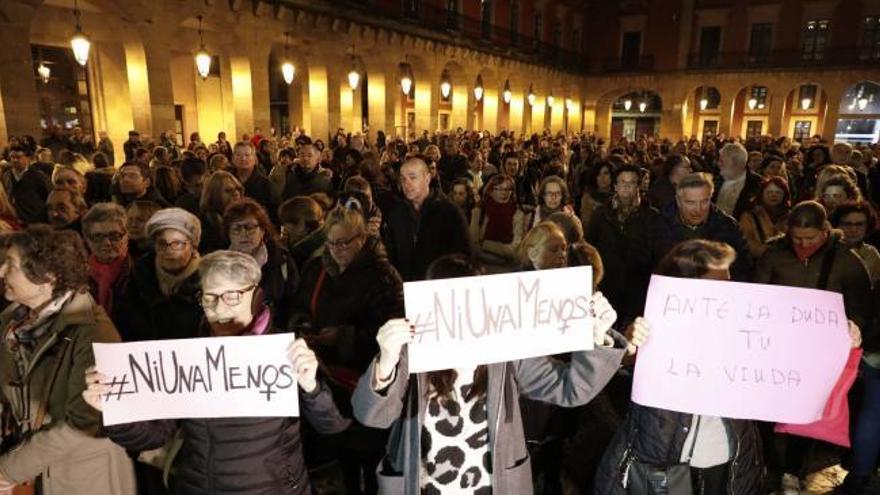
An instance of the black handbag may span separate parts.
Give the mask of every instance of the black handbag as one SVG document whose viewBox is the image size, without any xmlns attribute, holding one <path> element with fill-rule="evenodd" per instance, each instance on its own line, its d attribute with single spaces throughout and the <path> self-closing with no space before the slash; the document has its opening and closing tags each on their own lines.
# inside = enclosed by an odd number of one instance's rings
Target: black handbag
<svg viewBox="0 0 880 495">
<path fill-rule="evenodd" d="M 693 456 L 700 424 L 700 418 L 698 415 L 694 433 L 694 440 L 687 458 L 687 462 L 660 466 L 642 462 L 633 454 L 628 455 L 626 471 L 624 475 L 623 484 L 628 495 L 694 495 L 693 485 L 691 474 L 690 460 Z M 632 451 L 630 446 L 628 452 Z"/>
</svg>

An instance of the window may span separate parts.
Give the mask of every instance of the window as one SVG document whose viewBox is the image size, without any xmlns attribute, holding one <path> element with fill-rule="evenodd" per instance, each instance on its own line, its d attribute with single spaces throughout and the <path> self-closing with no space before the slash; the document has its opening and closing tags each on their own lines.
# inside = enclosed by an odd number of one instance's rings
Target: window
<svg viewBox="0 0 880 495">
<path fill-rule="evenodd" d="M 773 24 L 769 23 L 758 23 L 752 25 L 750 36 L 749 51 L 749 62 L 767 63 L 772 48 Z"/>
<path fill-rule="evenodd" d="M 40 45 L 31 45 L 34 70 L 43 63 L 50 67 L 50 77 L 44 82 L 39 79 L 35 82 L 39 107 L 40 126 L 44 129 L 57 125 L 66 130 L 79 126 L 85 135 L 94 137 L 93 129 L 89 77 L 88 71 L 74 61 L 72 52 L 69 48 Z"/>
<path fill-rule="evenodd" d="M 880 59 L 880 16 L 871 16 L 865 18 L 863 25 L 863 32 L 860 58 L 863 60 L 876 60 Z"/>
<path fill-rule="evenodd" d="M 762 134 L 763 121 L 759 120 L 748 120 L 747 125 L 746 138 L 756 138 L 761 136 Z"/>
<path fill-rule="evenodd" d="M 767 92 L 767 88 L 762 86 L 753 86 L 751 89 L 749 102 L 748 102 L 750 109 L 755 110 L 755 109 L 762 110 L 766 108 Z M 754 108 L 752 108 L 752 101 L 750 100 L 754 100 Z"/>
<path fill-rule="evenodd" d="M 519 26 L 519 3 L 515 0 L 511 2 L 510 9 L 510 20 L 511 42 L 512 45 L 516 45 L 518 42 Z"/>
<path fill-rule="evenodd" d="M 800 110 L 808 110 L 816 107 L 816 96 L 818 91 L 816 85 L 803 85 L 799 87 L 798 101 L 794 103 Z"/>
<path fill-rule="evenodd" d="M 802 51 L 802 60 L 823 60 L 825 55 L 825 50 L 829 28 L 829 20 L 812 20 L 807 22 L 804 31 Z"/>
<path fill-rule="evenodd" d="M 481 11 L 481 34 L 482 38 L 487 40 L 491 38 L 492 22 L 491 16 L 492 10 L 492 4 L 491 0 L 483 0 Z"/>
<path fill-rule="evenodd" d="M 794 129 L 794 140 L 801 141 L 811 136 L 811 128 L 812 122 L 807 120 L 808 121 L 796 121 Z"/>
<path fill-rule="evenodd" d="M 705 120 L 703 124 L 703 138 L 712 138 L 717 135 L 718 127 L 718 120 Z"/>
<path fill-rule="evenodd" d="M 535 44 L 538 45 L 542 42 L 543 38 L 543 14 L 539 11 L 535 13 L 534 25 L 534 29 L 533 36 Z"/>
<path fill-rule="evenodd" d="M 421 0 L 403 0 L 403 14 L 408 17 L 417 18 L 419 17 L 419 15 Z"/>
<path fill-rule="evenodd" d="M 640 57 L 641 41 L 641 37 L 642 33 L 639 30 L 634 32 L 627 32 L 623 34 L 621 54 L 621 65 L 624 67 L 628 67 L 633 68 L 638 66 Z"/>
<path fill-rule="evenodd" d="M 447 28 L 453 30 L 459 30 L 459 21 L 458 0 L 447 0 Z"/>
<path fill-rule="evenodd" d="M 720 49 L 722 27 L 718 26 L 707 26 L 701 28 L 700 35 L 699 60 L 701 67 L 709 67 L 714 66 L 717 62 L 718 56 Z"/>
</svg>

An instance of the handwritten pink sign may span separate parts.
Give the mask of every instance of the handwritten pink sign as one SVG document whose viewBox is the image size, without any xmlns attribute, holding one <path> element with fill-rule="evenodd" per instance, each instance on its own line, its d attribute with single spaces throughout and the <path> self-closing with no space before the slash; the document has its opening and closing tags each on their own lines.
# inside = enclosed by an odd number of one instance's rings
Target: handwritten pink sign
<svg viewBox="0 0 880 495">
<path fill-rule="evenodd" d="M 650 339 L 638 352 L 631 400 L 646 406 L 697 414 L 798 424 L 810 423 L 820 418 L 828 398 L 846 362 L 850 347 L 843 299 L 839 293 L 810 289 L 721 281 L 654 276 L 651 280 L 645 312 L 651 327 Z"/>
</svg>

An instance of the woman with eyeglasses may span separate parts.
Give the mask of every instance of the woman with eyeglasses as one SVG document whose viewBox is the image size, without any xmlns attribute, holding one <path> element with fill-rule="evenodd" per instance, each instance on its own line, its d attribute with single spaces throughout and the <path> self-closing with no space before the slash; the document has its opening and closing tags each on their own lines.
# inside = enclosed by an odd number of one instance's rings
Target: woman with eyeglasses
<svg viewBox="0 0 880 495">
<path fill-rule="evenodd" d="M 280 244 L 275 226 L 271 222 L 265 209 L 257 202 L 249 198 L 241 198 L 230 203 L 224 212 L 223 221 L 226 235 L 230 240 L 229 249 L 251 255 L 261 267 L 262 274 L 260 285 L 263 292 L 264 301 L 272 311 L 275 325 L 283 329 L 288 329 L 289 305 L 284 303 L 292 298 L 298 284 L 299 273 L 297 267 L 287 252 Z"/>
<path fill-rule="evenodd" d="M 541 180 L 538 190 L 538 205 L 529 223 L 529 227 L 533 227 L 545 220 L 552 214 L 561 211 L 565 212 L 569 214 L 574 214 L 574 211 L 570 204 L 570 196 L 568 186 L 562 178 L 554 175 L 550 175 Z"/>
<path fill-rule="evenodd" d="M 504 173 L 492 175 L 483 190 L 481 204 L 473 209 L 470 223 L 471 239 L 474 244 L 474 251 L 486 263 L 507 265 L 514 264 L 517 258 L 516 250 L 524 235 L 525 213 L 518 205 L 514 178 Z"/>
<path fill-rule="evenodd" d="M 303 270 L 301 284 L 294 300 L 294 308 L 300 319 L 309 329 L 305 339 L 321 359 L 324 370 L 330 377 L 337 403 L 344 414 L 351 416 L 350 398 L 358 377 L 364 372 L 378 349 L 376 337 L 379 328 L 387 319 L 403 317 L 402 279 L 390 262 L 379 238 L 368 234 L 364 213 L 353 196 L 346 204 L 335 208 L 326 217 L 324 227 L 326 234 L 325 250 L 321 258 L 312 260 Z M 339 453 L 348 493 L 361 493 L 361 478 L 366 487 L 362 493 L 376 493 L 375 469 L 383 453 L 386 437 L 385 431 L 354 425 L 342 440 L 342 447 Z"/>
<path fill-rule="evenodd" d="M 180 208 L 167 208 L 158 211 L 146 222 L 145 229 L 147 236 L 153 242 L 153 251 L 144 255 L 136 262 L 132 278 L 128 285 L 126 305 L 131 308 L 117 323 L 131 341 L 195 337 L 201 317 L 201 311 L 197 304 L 199 255 L 197 248 L 201 235 L 201 225 L 197 217 Z"/>
<path fill-rule="evenodd" d="M 163 446 L 174 438 L 177 430 L 182 438 L 182 445 L 174 458 L 169 482 L 171 494 L 311 494 L 311 489 L 303 455 L 300 417 L 260 417 L 256 418 L 196 418 L 156 420 L 104 426 L 103 430 L 113 442 L 133 452 L 149 450 Z M 199 337 L 257 336 L 273 333 L 271 312 L 260 295 L 261 269 L 253 257 L 240 252 L 221 250 L 205 256 L 199 265 L 198 276 L 202 288 L 197 302 L 204 311 L 204 318 L 197 326 Z M 288 350 L 288 356 L 297 376 L 301 414 L 311 427 L 323 434 L 333 434 L 344 430 L 350 423 L 339 414 L 328 388 L 316 378 L 317 360 L 303 339 L 297 339 Z M 102 395 L 107 393 L 106 377 L 92 367 L 85 374 L 86 389 L 82 395 L 86 403 L 96 410 L 102 410 Z M 93 493 L 86 489 L 79 493 Z"/>
</svg>

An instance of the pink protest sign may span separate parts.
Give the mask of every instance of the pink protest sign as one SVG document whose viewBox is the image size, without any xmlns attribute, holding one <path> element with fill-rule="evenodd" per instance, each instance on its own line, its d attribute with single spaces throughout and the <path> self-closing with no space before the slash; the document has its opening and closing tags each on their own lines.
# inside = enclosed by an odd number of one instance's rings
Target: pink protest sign
<svg viewBox="0 0 880 495">
<path fill-rule="evenodd" d="M 828 398 L 846 362 L 850 347 L 843 301 L 841 294 L 819 290 L 733 282 L 654 276 L 651 281 L 644 314 L 652 329 L 648 342 L 639 350 L 631 400 L 642 405 L 697 414 L 798 424 L 810 423 L 820 418 Z"/>
</svg>

